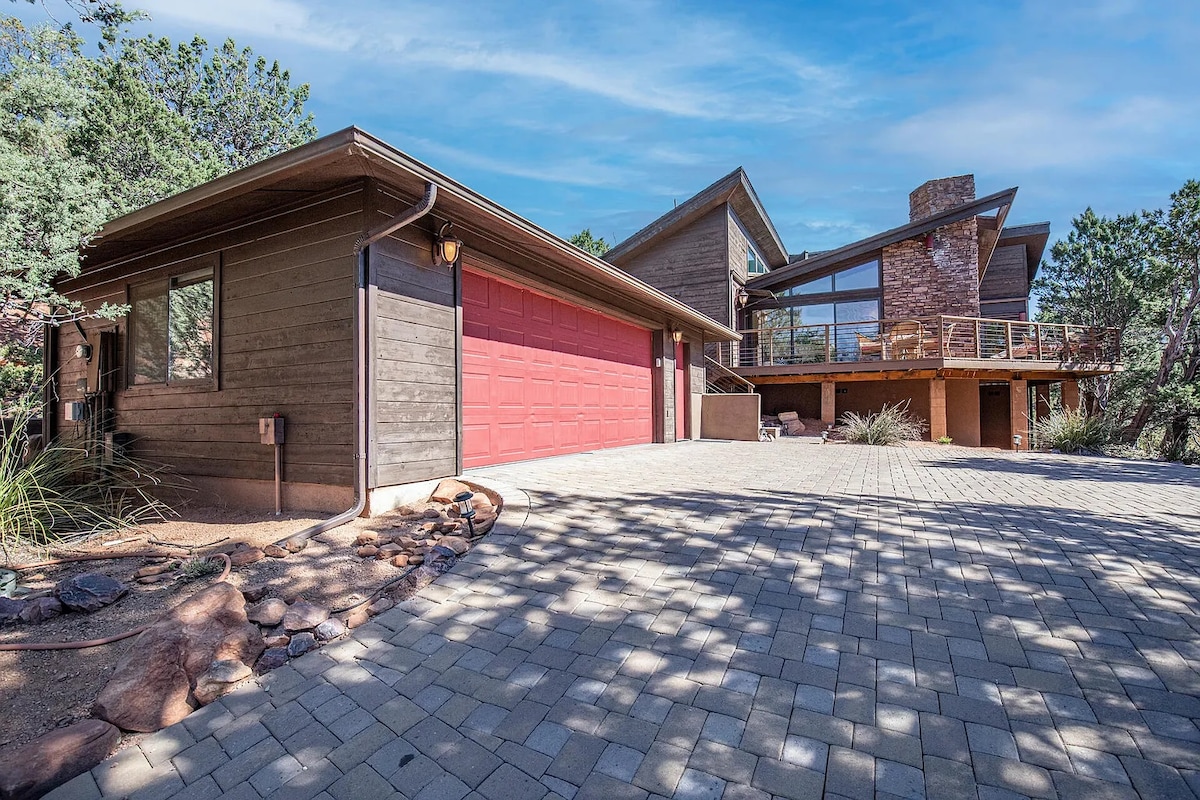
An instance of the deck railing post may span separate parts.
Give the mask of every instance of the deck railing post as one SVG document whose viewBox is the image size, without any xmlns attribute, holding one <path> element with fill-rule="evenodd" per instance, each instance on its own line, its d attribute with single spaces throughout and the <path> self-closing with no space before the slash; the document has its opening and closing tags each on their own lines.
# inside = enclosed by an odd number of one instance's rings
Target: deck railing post
<svg viewBox="0 0 1200 800">
<path fill-rule="evenodd" d="M 974 333 L 976 358 L 982 358 L 981 326 L 981 322 L 977 317 L 974 322 Z"/>
<path fill-rule="evenodd" d="M 825 363 L 831 363 L 832 360 L 831 355 L 831 341 L 830 330 L 831 326 L 829 324 L 825 324 L 824 328 L 825 340 Z"/>
</svg>

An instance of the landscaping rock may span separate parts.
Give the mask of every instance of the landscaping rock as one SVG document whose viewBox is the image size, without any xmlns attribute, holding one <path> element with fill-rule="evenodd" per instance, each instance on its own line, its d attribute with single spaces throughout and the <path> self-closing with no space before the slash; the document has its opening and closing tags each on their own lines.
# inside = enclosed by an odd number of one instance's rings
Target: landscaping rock
<svg viewBox="0 0 1200 800">
<path fill-rule="evenodd" d="M 394 543 L 391 543 L 378 548 L 377 558 L 381 560 L 387 560 L 403 553 L 404 548 Z"/>
<path fill-rule="evenodd" d="M 236 550 L 229 554 L 230 562 L 233 567 L 239 567 L 248 565 L 261 560 L 266 556 L 262 549 L 255 547 L 250 547 Z"/>
<path fill-rule="evenodd" d="M 356 552 L 359 557 L 364 558 L 375 558 L 379 551 L 375 545 L 363 545 L 358 548 Z"/>
<path fill-rule="evenodd" d="M 285 633 L 279 632 L 274 632 L 270 633 L 264 633 L 264 643 L 268 648 L 281 647 L 286 647 L 289 642 L 291 637 Z"/>
<path fill-rule="evenodd" d="M 25 601 L 21 600 L 16 600 L 5 597 L 0 597 L 0 624 L 17 621 L 25 605 Z"/>
<path fill-rule="evenodd" d="M 120 730 L 103 720 L 89 719 L 53 731 L 23 745 L 0 751 L 0 797 L 4 800 L 33 800 L 99 764 L 116 746 L 120 738 Z"/>
<path fill-rule="evenodd" d="M 270 590 L 269 586 L 265 584 L 248 586 L 242 589 L 242 593 L 248 602 L 257 602 L 266 597 Z"/>
<path fill-rule="evenodd" d="M 381 597 L 373 602 L 368 608 L 367 610 L 370 615 L 376 615 L 384 612 L 394 607 L 394 601 L 387 597 Z"/>
<path fill-rule="evenodd" d="M 220 582 L 206 588 L 168 611 L 134 640 L 133 644 L 117 663 L 112 677 L 98 695 L 93 706 L 93 714 L 126 730 L 152 732 L 180 721 L 199 704 L 193 693 L 197 680 L 217 660 L 232 660 L 251 665 L 265 647 L 260 631 L 246 616 L 244 595 L 228 583 Z"/>
<path fill-rule="evenodd" d="M 345 624 L 341 620 L 331 617 L 318 625 L 315 630 L 316 638 L 321 641 L 327 641 L 338 637 L 345 633 L 347 629 Z"/>
<path fill-rule="evenodd" d="M 418 542 L 410 536 L 403 535 L 393 537 L 392 541 L 396 544 L 406 549 L 418 546 Z"/>
<path fill-rule="evenodd" d="M 348 628 L 353 629 L 359 627 L 369 621 L 370 615 L 366 609 L 361 609 L 348 616 L 347 623 Z"/>
<path fill-rule="evenodd" d="M 251 675 L 252 671 L 248 665 L 240 661 L 228 659 L 214 661 L 207 671 L 197 678 L 194 695 L 199 705 L 207 705 L 233 689 L 238 683 Z"/>
<path fill-rule="evenodd" d="M 26 602 L 19 615 L 21 620 L 29 624 L 37 624 L 58 616 L 64 611 L 63 606 L 60 601 L 52 597 L 40 597 Z"/>
<path fill-rule="evenodd" d="M 284 548 L 290 553 L 297 553 L 302 551 L 308 547 L 308 539 L 289 539 L 284 542 Z"/>
<path fill-rule="evenodd" d="M 409 554 L 408 561 L 410 565 L 415 565 L 422 564 L 425 559 L 425 554 Z"/>
<path fill-rule="evenodd" d="M 248 609 L 247 616 L 249 620 L 264 626 L 274 626 L 281 623 L 288 609 L 288 605 L 278 598 L 269 598 Z"/>
<path fill-rule="evenodd" d="M 432 501 L 449 504 L 453 504 L 455 496 L 463 492 L 473 492 L 471 487 L 460 481 L 448 478 L 441 481 L 430 497 Z"/>
<path fill-rule="evenodd" d="M 85 573 L 62 581 L 55 587 L 55 594 L 66 608 L 73 611 L 93 612 L 115 602 L 127 592 L 128 588 L 120 582 L 105 575 L 93 573 Z"/>
<path fill-rule="evenodd" d="M 302 601 L 298 601 L 289 607 L 282 619 L 283 628 L 289 632 L 310 630 L 329 618 L 329 611 L 322 607 Z"/>
<path fill-rule="evenodd" d="M 134 578 L 138 579 L 148 577 L 155 576 L 169 572 L 180 563 L 176 561 L 165 563 L 146 566 L 141 568 L 134 573 Z"/>
<path fill-rule="evenodd" d="M 265 650 L 256 665 L 256 670 L 260 674 L 276 669 L 286 664 L 289 658 L 287 646 L 276 646 Z"/>
<path fill-rule="evenodd" d="M 457 536 L 443 536 L 437 540 L 436 546 L 444 547 L 452 551 L 456 556 L 460 556 L 466 553 L 471 547 L 465 538 Z"/>
<path fill-rule="evenodd" d="M 401 554 L 395 556 L 390 559 L 390 563 L 394 566 L 400 568 L 408 567 L 409 561 L 409 556 L 406 554 Z"/>
<path fill-rule="evenodd" d="M 355 546 L 369 545 L 373 545 L 377 543 L 380 537 L 377 533 L 368 531 L 361 533 L 355 538 Z"/>
<path fill-rule="evenodd" d="M 271 544 L 263 548 L 263 552 L 265 556 L 278 559 L 285 558 L 289 555 L 289 551 L 282 547 L 276 544 Z"/>
<path fill-rule="evenodd" d="M 422 517 L 426 519 L 439 519 L 442 515 L 440 511 L 433 508 L 429 508 L 422 512 Z"/>
<path fill-rule="evenodd" d="M 297 657 L 314 649 L 318 646 L 315 636 L 310 632 L 303 632 L 294 635 L 286 649 L 287 654 L 291 657 Z"/>
</svg>

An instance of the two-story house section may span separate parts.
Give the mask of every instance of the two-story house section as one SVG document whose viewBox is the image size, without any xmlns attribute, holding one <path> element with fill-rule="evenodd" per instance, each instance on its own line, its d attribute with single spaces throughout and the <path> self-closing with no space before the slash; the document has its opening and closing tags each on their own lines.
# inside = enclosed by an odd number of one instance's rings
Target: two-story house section
<svg viewBox="0 0 1200 800">
<path fill-rule="evenodd" d="M 1029 292 L 1049 236 L 1049 223 L 1006 225 L 1016 187 L 977 198 L 972 174 L 928 181 L 911 193 L 908 223 L 832 250 L 779 259 L 777 234 L 743 171 L 739 169 L 616 247 L 607 257 L 612 263 L 741 332 L 743 341 L 711 347 L 711 369 L 735 372 L 761 396 L 762 413 L 790 411 L 831 424 L 847 412 L 872 413 L 887 403 L 907 402 L 916 415 L 928 421 L 930 438 L 952 437 L 957 444 L 1011 448 L 1028 441 L 1032 420 L 1049 411 L 1050 386 L 1058 383 L 1063 404 L 1078 404 L 1078 379 L 1120 369 L 1114 332 L 1082 326 L 1040 324 L 1029 321 Z M 683 244 L 702 238 L 705 228 L 725 235 L 726 246 L 691 250 Z"/>
</svg>

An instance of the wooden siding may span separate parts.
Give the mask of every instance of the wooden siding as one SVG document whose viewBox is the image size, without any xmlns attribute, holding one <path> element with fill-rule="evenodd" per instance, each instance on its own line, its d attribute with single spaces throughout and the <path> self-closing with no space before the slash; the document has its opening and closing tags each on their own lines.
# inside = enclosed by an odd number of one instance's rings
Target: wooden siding
<svg viewBox="0 0 1200 800">
<path fill-rule="evenodd" d="M 729 252 L 729 230 L 731 226 L 727 205 L 722 204 L 680 231 L 647 249 L 621 265 L 622 269 L 723 324 L 730 325 Z M 743 249 L 741 257 L 743 273 L 745 269 L 745 253 Z"/>
<path fill-rule="evenodd" d="M 1021 314 L 1027 312 L 1028 307 L 1027 298 L 1029 293 L 1028 270 L 1025 244 L 1011 246 L 1003 246 L 996 248 L 980 283 L 981 312 L 986 316 L 1010 319 L 1019 319 Z"/>
<path fill-rule="evenodd" d="M 434 267 L 431 259 L 432 237 L 419 224 L 407 227 L 370 246 L 373 281 L 369 298 L 370 315 L 373 320 L 371 364 L 372 378 L 371 438 L 369 473 L 372 488 L 453 475 L 458 472 L 458 374 L 456 290 L 455 272 L 444 266 Z M 372 226 L 402 211 L 412 203 L 381 191 Z"/>
<path fill-rule="evenodd" d="M 181 475 L 273 480 L 273 449 L 259 443 L 257 419 L 279 412 L 287 419 L 287 442 L 283 448 L 285 482 L 351 485 L 353 472 L 353 309 L 354 243 L 362 228 L 363 187 L 359 182 L 258 219 L 202 234 L 106 269 L 100 266 L 63 286 L 68 295 L 93 308 L 103 302 L 126 303 L 128 286 L 165 278 L 205 263 L 219 263 L 218 373 L 216 386 L 125 386 L 127 322 L 85 321 L 86 330 L 117 330 L 121 389 L 114 393 L 115 429 L 135 434 L 135 453 L 168 464 Z M 61 401 L 81 399 L 75 382 L 86 373 L 86 364 L 73 355 L 80 334 L 70 325 L 59 335 L 57 391 Z M 59 430 L 69 435 L 77 426 L 63 420 L 61 407 L 56 410 Z"/>
</svg>

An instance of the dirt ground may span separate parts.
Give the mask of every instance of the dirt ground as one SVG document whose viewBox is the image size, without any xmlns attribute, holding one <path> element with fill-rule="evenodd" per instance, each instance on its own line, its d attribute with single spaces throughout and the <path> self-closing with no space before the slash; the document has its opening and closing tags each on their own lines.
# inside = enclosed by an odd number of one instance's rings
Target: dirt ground
<svg viewBox="0 0 1200 800">
<path fill-rule="evenodd" d="M 51 730 L 88 717 L 92 701 L 111 675 L 115 663 L 135 639 L 81 650 L 0 651 L 0 747 L 24 743 Z M 368 519 L 362 518 L 313 538 L 305 550 L 281 559 L 267 558 L 233 570 L 229 581 L 239 588 L 267 585 L 267 595 L 290 600 L 298 597 L 334 610 L 365 600 L 376 588 L 402 573 L 388 562 L 357 557 L 353 541 L 366 530 L 405 535 L 418 524 L 396 512 Z M 173 580 L 143 586 L 131 579 L 140 567 L 164 563 L 163 559 L 136 557 L 65 564 L 21 571 L 20 582 L 33 590 L 49 589 L 64 578 L 87 572 L 104 574 L 128 584 L 130 591 L 115 603 L 91 614 L 67 613 L 37 625 L 11 623 L 0 627 L 0 643 L 73 641 L 108 637 L 152 622 L 166 610 L 214 582 L 216 575 L 208 575 L 189 582 Z M 83 546 L 52 548 L 49 558 L 89 554 L 115 555 L 154 549 L 172 561 L 216 551 L 241 541 L 262 548 L 325 518 L 321 516 L 258 514 L 213 508 L 191 508 L 177 518 L 90 540 Z M 47 560 L 47 551 L 8 551 L 5 565 L 29 564 Z M 151 540 L 195 548 L 152 545 Z M 106 547 L 105 541 L 132 540 Z"/>
</svg>

